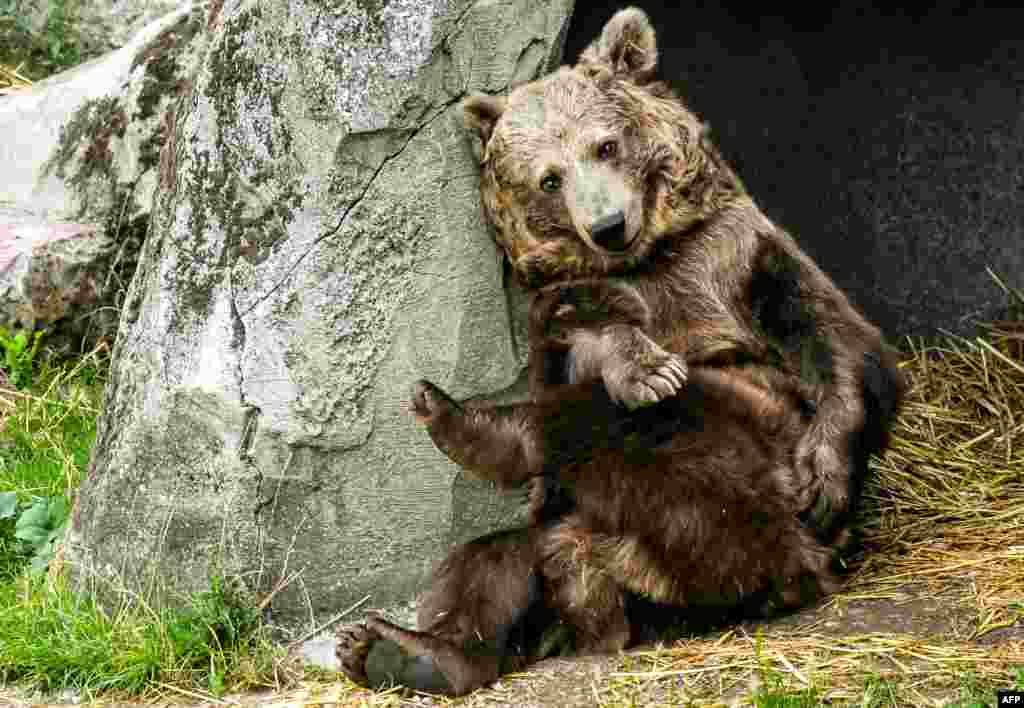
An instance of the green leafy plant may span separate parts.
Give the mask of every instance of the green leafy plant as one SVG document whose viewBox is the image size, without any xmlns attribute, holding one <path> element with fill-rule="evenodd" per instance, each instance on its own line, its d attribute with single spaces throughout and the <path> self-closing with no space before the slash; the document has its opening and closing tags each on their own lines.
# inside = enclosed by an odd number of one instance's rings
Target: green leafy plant
<svg viewBox="0 0 1024 708">
<path fill-rule="evenodd" d="M 94 440 L 106 367 L 105 352 L 96 352 L 74 363 L 45 359 L 33 368 L 30 395 L 13 397 L 0 416 L 0 584 L 16 579 L 34 566 L 38 571 L 52 558 L 55 539 L 60 537 L 68 506 L 64 499 L 72 499 L 79 480 L 87 468 Z M 0 348 L 0 368 L 3 364 L 3 352 Z"/>
<path fill-rule="evenodd" d="M 57 543 L 64 537 L 69 516 L 69 506 L 64 496 L 58 497 L 36 497 L 31 505 L 19 515 L 15 528 L 15 536 L 23 546 L 23 552 L 31 558 L 31 570 L 38 572 L 45 571 L 49 563 L 55 555 Z"/>
<path fill-rule="evenodd" d="M 17 494 L 13 492 L 0 493 L 0 522 L 8 522 L 15 518 L 12 535 L 17 544 L 12 551 L 9 537 L 4 539 L 8 554 L 29 560 L 31 570 L 35 572 L 43 572 L 55 555 L 57 542 L 63 537 L 69 516 L 69 507 L 65 497 L 34 497 L 32 503 L 19 509 Z M 0 531 L 7 537 L 10 533 L 10 528 L 5 528 Z"/>
<path fill-rule="evenodd" d="M 19 551 L 19 544 L 14 536 L 15 519 L 17 514 L 17 495 L 13 492 L 0 493 L 0 584 L 15 577 L 25 562 Z"/>
<path fill-rule="evenodd" d="M 0 28 L 7 26 L 13 27 L 14 31 L 27 35 L 31 32 L 31 28 L 24 13 L 18 11 L 19 0 L 0 0 Z"/>
<path fill-rule="evenodd" d="M 34 26 L 22 0 L 0 0 L 0 70 L 0 86 L 7 85 L 15 68 L 19 79 L 38 80 L 76 65 L 85 59 L 80 25 L 80 0 L 48 0 L 45 4 L 46 16 L 41 26 Z"/>
<path fill-rule="evenodd" d="M 32 384 L 35 367 L 35 361 L 44 332 L 40 331 L 30 335 L 22 331 L 11 335 L 7 330 L 0 328 L 0 346 L 3 350 L 3 366 L 11 383 L 18 389 L 28 388 Z"/>
</svg>

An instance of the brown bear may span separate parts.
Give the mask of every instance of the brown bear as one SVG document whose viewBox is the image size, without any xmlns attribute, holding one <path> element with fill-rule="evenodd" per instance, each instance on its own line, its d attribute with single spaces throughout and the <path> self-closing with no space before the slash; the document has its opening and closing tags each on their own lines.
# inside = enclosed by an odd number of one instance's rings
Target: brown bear
<svg viewBox="0 0 1024 708">
<path fill-rule="evenodd" d="M 526 527 L 499 532 L 455 548 L 436 570 L 430 587 L 419 599 L 418 633 L 405 630 L 379 618 L 339 631 L 338 653 L 344 671 L 357 682 L 374 687 L 402 685 L 419 690 L 461 695 L 567 645 L 584 652 L 618 650 L 646 637 L 645 631 L 670 619 L 706 622 L 729 616 L 763 615 L 777 609 L 795 608 L 834 589 L 833 554 L 798 518 L 800 498 L 793 484 L 791 455 L 809 419 L 801 387 L 767 369 L 763 374 L 770 387 L 752 384 L 745 369 L 695 366 L 683 388 L 655 404 L 630 412 L 612 399 L 602 381 L 565 385 L 535 380 L 532 402 L 506 406 L 457 403 L 427 381 L 417 383 L 411 405 L 439 448 L 473 474 L 507 487 L 530 481 L 531 520 Z M 601 293 L 600 307 L 590 310 L 582 297 L 569 306 L 561 289 L 538 294 L 531 307 L 531 376 L 543 368 L 543 352 L 558 351 L 583 330 L 598 331 L 612 322 L 644 324 L 642 302 L 611 283 L 591 283 L 586 293 Z"/>
<path fill-rule="evenodd" d="M 424 690 L 461 694 L 550 651 L 560 636 L 570 636 L 580 650 L 620 649 L 638 637 L 637 607 L 680 608 L 688 618 L 723 609 L 758 610 L 793 607 L 833 588 L 832 550 L 844 541 L 870 454 L 882 448 L 903 391 L 902 379 L 877 329 L 868 323 L 791 239 L 761 212 L 709 141 L 706 128 L 663 84 L 652 82 L 657 58 L 653 29 L 643 12 L 630 7 L 614 16 L 577 64 L 500 97 L 474 97 L 465 103 L 466 118 L 483 143 L 481 190 L 484 209 L 516 273 L 529 288 L 540 288 L 531 308 L 531 402 L 515 406 L 459 405 L 427 382 L 418 384 L 412 405 L 440 449 L 473 473 L 505 485 L 531 480 L 533 523 L 458 546 L 440 566 L 420 605 L 418 633 L 376 619 L 341 631 L 338 650 L 344 670 L 357 681 L 376 686 L 394 682 Z"/>
<path fill-rule="evenodd" d="M 614 398 L 632 406 L 664 398 L 675 385 L 659 373 L 666 356 L 678 357 L 688 365 L 765 364 L 816 387 L 817 412 L 798 444 L 795 461 L 809 502 L 809 516 L 825 535 L 841 532 L 857 498 L 869 451 L 880 449 L 904 388 L 901 375 L 877 328 L 870 324 L 788 235 L 765 216 L 710 141 L 707 128 L 664 84 L 652 81 L 657 62 L 655 36 L 647 16 L 636 7 L 618 12 L 572 68 L 564 67 L 542 80 L 518 87 L 508 97 L 475 96 L 464 102 L 466 121 L 482 141 L 481 195 L 485 213 L 518 278 L 529 287 L 579 278 L 617 279 L 636 289 L 651 313 L 651 332 L 614 326 L 593 337 L 585 333 L 574 343 L 571 359 L 584 360 L 582 375 L 600 375 Z"/>
</svg>

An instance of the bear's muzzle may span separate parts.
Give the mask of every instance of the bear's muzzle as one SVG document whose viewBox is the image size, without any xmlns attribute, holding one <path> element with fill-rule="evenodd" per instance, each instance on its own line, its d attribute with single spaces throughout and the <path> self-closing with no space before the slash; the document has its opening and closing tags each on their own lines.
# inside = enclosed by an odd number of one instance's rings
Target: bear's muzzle
<svg viewBox="0 0 1024 708">
<path fill-rule="evenodd" d="M 626 239 L 625 216 L 622 211 L 617 211 L 598 220 L 591 228 L 591 237 L 595 244 L 609 251 L 618 252 L 626 250 L 629 245 Z"/>
</svg>

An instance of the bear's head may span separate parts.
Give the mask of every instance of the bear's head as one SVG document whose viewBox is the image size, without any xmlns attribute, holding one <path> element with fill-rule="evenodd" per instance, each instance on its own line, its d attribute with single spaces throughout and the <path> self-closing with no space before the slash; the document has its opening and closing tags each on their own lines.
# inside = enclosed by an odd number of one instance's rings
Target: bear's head
<svg viewBox="0 0 1024 708">
<path fill-rule="evenodd" d="M 658 61 L 654 30 L 645 12 L 633 7 L 618 12 L 605 26 L 601 35 L 581 55 L 576 66 L 562 68 L 543 79 L 517 87 L 507 96 L 476 95 L 464 101 L 465 122 L 482 140 L 481 193 L 484 211 L 520 280 L 530 287 L 565 279 L 628 271 L 641 265 L 659 241 L 688 232 L 742 194 L 742 185 L 710 144 L 705 127 L 663 83 L 652 81 Z"/>
</svg>

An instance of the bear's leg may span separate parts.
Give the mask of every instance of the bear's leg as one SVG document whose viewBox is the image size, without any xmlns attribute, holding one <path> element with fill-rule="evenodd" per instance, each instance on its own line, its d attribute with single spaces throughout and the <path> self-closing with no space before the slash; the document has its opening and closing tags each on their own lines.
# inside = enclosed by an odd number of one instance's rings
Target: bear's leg
<svg viewBox="0 0 1024 708">
<path fill-rule="evenodd" d="M 355 683 L 374 689 L 386 689 L 399 685 L 423 692 L 456 695 L 452 682 L 438 666 L 440 662 L 435 657 L 443 653 L 449 664 L 447 673 L 453 673 L 451 668 L 460 668 L 454 648 L 435 638 L 413 632 L 408 632 L 377 618 L 370 618 L 366 623 L 341 627 L 336 634 L 336 651 L 342 671 Z M 467 663 L 460 675 L 469 675 L 471 667 Z M 410 636 L 401 640 L 395 638 L 398 631 Z"/>
<path fill-rule="evenodd" d="M 673 558 L 672 548 L 656 549 L 636 536 L 600 533 L 578 514 L 571 514 L 552 527 L 538 542 L 542 573 L 549 589 L 547 602 L 563 621 L 575 627 L 578 648 L 582 651 L 617 651 L 649 638 L 651 627 L 665 626 L 664 621 L 699 626 L 703 622 L 750 617 L 767 617 L 801 607 L 838 589 L 838 582 L 830 570 L 833 555 L 793 519 L 784 524 L 790 529 L 781 536 L 779 548 L 759 552 L 744 566 L 732 567 L 721 575 L 719 565 L 728 552 L 717 544 L 704 544 L 709 553 L 703 561 L 691 557 L 692 546 L 680 538 L 679 558 Z M 650 626 L 642 612 L 637 612 L 632 595 L 658 609 L 659 621 Z M 731 538 L 726 545 L 741 539 Z M 749 548 L 758 545 L 748 540 Z M 757 568 L 762 562 L 769 568 Z"/>
<path fill-rule="evenodd" d="M 884 447 L 892 421 L 907 388 L 894 353 L 884 344 L 880 332 L 857 312 L 824 273 L 783 234 L 768 232 L 759 234 L 759 244 L 750 264 L 751 276 L 747 294 L 751 324 L 782 346 L 779 352 L 803 381 L 819 389 L 817 408 L 795 450 L 795 469 L 809 493 L 803 518 L 823 542 L 830 543 L 842 536 L 856 511 L 868 457 Z"/>
<path fill-rule="evenodd" d="M 409 410 L 427 429 L 436 446 L 452 460 L 473 476 L 491 481 L 501 486 L 514 486 L 539 473 L 543 462 L 542 441 L 538 435 L 537 419 L 531 415 L 526 403 L 523 407 L 505 406 L 464 406 L 455 401 L 439 388 L 429 382 L 420 380 L 414 387 Z"/>
<path fill-rule="evenodd" d="M 686 385 L 687 373 L 685 359 L 677 354 L 666 351 L 635 326 L 616 324 L 603 327 L 600 331 L 581 329 L 570 334 L 570 382 L 598 380 L 602 381 L 613 399 L 631 410 L 656 403 L 674 395 Z"/>
<path fill-rule="evenodd" d="M 420 597 L 418 619 L 420 631 L 407 630 L 374 616 L 363 625 L 339 629 L 337 652 L 344 672 L 356 682 L 376 689 L 398 685 L 426 692 L 460 696 L 493 681 L 503 672 L 524 667 L 553 618 L 544 606 L 541 580 L 534 572 L 533 530 L 524 528 L 494 533 L 455 548 L 435 571 L 431 587 Z"/>
<path fill-rule="evenodd" d="M 800 517 L 814 530 L 821 541 L 841 548 L 849 542 L 849 522 L 857 512 L 863 486 L 868 476 L 870 456 L 881 453 L 888 445 L 890 429 L 894 422 L 905 386 L 900 376 L 895 355 L 886 349 L 864 354 L 863 378 L 861 386 L 865 412 L 861 426 L 850 431 L 845 445 L 840 446 L 849 456 L 848 465 L 838 468 L 850 473 L 824 476 L 820 479 L 820 490 L 814 504 Z"/>
<path fill-rule="evenodd" d="M 353 673 L 346 665 L 346 671 L 352 679 L 375 689 L 402 686 L 424 692 L 457 696 L 465 694 L 496 679 L 499 674 L 501 658 L 491 643 L 486 641 L 460 646 L 428 633 L 408 630 L 377 617 L 370 617 L 363 628 L 360 640 L 364 647 L 365 666 Z"/>
<path fill-rule="evenodd" d="M 621 539 L 594 531 L 578 515 L 570 514 L 562 520 L 546 529 L 538 542 L 538 552 L 542 558 L 541 569 L 548 591 L 548 603 L 564 623 L 573 626 L 577 649 L 582 652 L 614 652 L 625 648 L 632 643 L 631 629 L 626 612 L 627 599 L 624 590 L 609 570 L 608 551 Z"/>
<path fill-rule="evenodd" d="M 540 393 L 533 401 L 507 405 L 495 405 L 480 401 L 462 405 L 452 399 L 440 389 L 427 381 L 419 381 L 414 388 L 410 410 L 427 429 L 436 446 L 471 475 L 494 482 L 500 487 L 510 487 L 542 475 L 545 470 L 591 458 L 597 451 L 621 447 L 626 438 L 637 433 L 642 420 L 616 404 L 600 382 L 552 387 Z"/>
</svg>

